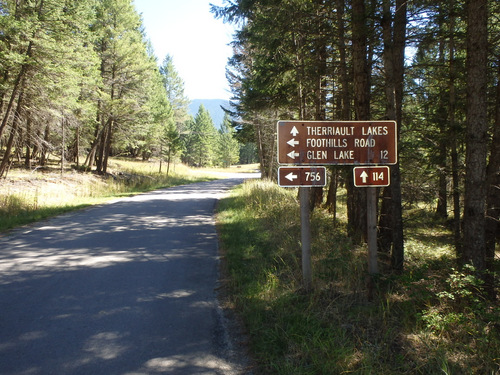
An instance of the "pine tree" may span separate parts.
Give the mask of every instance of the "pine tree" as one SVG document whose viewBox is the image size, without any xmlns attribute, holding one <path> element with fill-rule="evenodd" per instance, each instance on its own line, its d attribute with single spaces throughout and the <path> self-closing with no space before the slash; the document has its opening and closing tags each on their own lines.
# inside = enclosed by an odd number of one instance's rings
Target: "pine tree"
<svg viewBox="0 0 500 375">
<path fill-rule="evenodd" d="M 165 156 L 167 163 L 167 169 L 166 174 L 169 175 L 170 167 L 173 158 L 182 150 L 183 146 L 182 140 L 178 131 L 175 126 L 173 121 L 170 121 L 164 129 L 162 136 L 161 143 L 161 161 Z M 161 173 L 161 162 L 159 172 Z"/>
<path fill-rule="evenodd" d="M 162 65 L 160 67 L 160 72 L 163 77 L 163 85 L 174 112 L 174 119 L 178 130 L 183 132 L 185 124 L 189 117 L 188 112 L 189 100 L 184 93 L 184 82 L 177 72 L 173 63 L 173 56 L 167 55 L 163 61 Z"/>
<path fill-rule="evenodd" d="M 149 80 L 149 76 L 157 69 L 147 55 L 147 48 L 141 29 L 141 21 L 130 0 L 99 0 L 97 11 L 97 21 L 93 28 L 97 36 L 96 49 L 102 62 L 100 71 L 102 82 L 98 103 L 97 124 L 95 131 L 95 138 L 87 160 L 90 167 L 96 160 L 96 169 L 98 173 L 107 173 L 108 158 L 111 154 L 113 141 L 117 133 L 128 130 L 135 123 L 134 119 L 141 107 L 146 96 L 143 91 L 144 87 L 143 83 Z"/>
<path fill-rule="evenodd" d="M 227 168 L 239 161 L 239 151 L 240 147 L 238 141 L 234 137 L 235 132 L 231 125 L 231 121 L 229 115 L 226 113 L 222 124 L 219 130 L 217 138 L 217 151 L 216 156 L 217 164 Z"/>
<path fill-rule="evenodd" d="M 486 253 L 485 224 L 486 196 L 487 191 L 486 184 L 486 169 L 488 141 L 487 98 L 488 36 L 487 28 L 488 14 L 488 0 L 467 1 L 467 109 L 466 168 L 464 214 L 464 238 L 463 261 L 472 263 L 478 271 L 484 271 L 486 267 L 485 257 Z"/>
<path fill-rule="evenodd" d="M 201 103 L 195 118 L 188 123 L 187 134 L 185 138 L 185 148 L 186 150 L 183 158 L 189 165 L 193 165 L 199 167 L 208 166 L 213 163 L 215 155 L 215 141 L 217 133 L 209 112 L 205 108 Z"/>
<path fill-rule="evenodd" d="M 95 84 L 94 70 L 97 62 L 91 48 L 91 34 L 88 29 L 88 25 L 93 22 L 92 0 L 87 0 L 76 3 L 51 0 L 27 2 L 5 2 L 1 21 L 3 27 L 2 49 L 4 58 L 1 62 L 2 89 L 0 91 L 2 102 L 2 118 L 0 128 L 0 136 L 9 128 L 7 146 L 0 167 L 0 174 L 4 173 L 9 162 L 9 156 L 15 143 L 19 147 L 26 146 L 25 165 L 31 168 L 31 159 L 39 153 L 41 164 L 45 160 L 44 155 L 49 147 L 57 147 L 63 155 L 65 145 L 60 143 L 63 128 L 72 128 L 77 134 L 80 126 L 88 120 L 88 101 Z"/>
</svg>

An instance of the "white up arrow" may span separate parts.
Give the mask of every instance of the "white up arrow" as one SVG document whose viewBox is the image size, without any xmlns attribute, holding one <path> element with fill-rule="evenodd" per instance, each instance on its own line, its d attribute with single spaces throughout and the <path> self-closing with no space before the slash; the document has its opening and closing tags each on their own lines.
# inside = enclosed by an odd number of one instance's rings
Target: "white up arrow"
<svg viewBox="0 0 500 375">
<path fill-rule="evenodd" d="M 362 180 L 363 183 L 366 183 L 367 182 L 368 174 L 367 175 L 366 171 L 363 171 L 360 176 Z"/>
<path fill-rule="evenodd" d="M 294 151 L 291 152 L 287 154 L 290 158 L 294 159 L 300 155 L 300 154 Z"/>
<path fill-rule="evenodd" d="M 299 141 L 296 141 L 294 138 L 290 140 L 286 143 L 288 144 L 293 147 L 294 147 L 299 144 Z"/>
<path fill-rule="evenodd" d="M 288 180 L 293 182 L 294 180 L 298 178 L 298 176 L 294 174 L 293 173 L 293 172 L 290 173 L 284 177 L 288 179 Z"/>
<path fill-rule="evenodd" d="M 291 131 L 290 133 L 295 137 L 299 132 L 296 127 L 297 126 L 294 126 Z"/>
</svg>

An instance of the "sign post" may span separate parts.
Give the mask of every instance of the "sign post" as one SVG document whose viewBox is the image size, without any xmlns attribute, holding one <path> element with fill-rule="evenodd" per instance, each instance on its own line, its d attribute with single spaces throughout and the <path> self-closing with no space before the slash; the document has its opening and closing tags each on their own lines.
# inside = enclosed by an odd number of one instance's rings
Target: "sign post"
<svg viewBox="0 0 500 375">
<path fill-rule="evenodd" d="M 370 275 L 378 274 L 377 251 L 377 196 L 375 187 L 369 187 L 367 190 L 367 234 L 368 256 L 368 271 Z"/>
<path fill-rule="evenodd" d="M 368 268 L 369 274 L 373 275 L 378 273 L 377 254 L 377 214 L 376 210 L 377 204 L 377 200 L 376 187 L 382 187 L 389 186 L 390 182 L 390 172 L 388 166 L 370 166 L 366 167 L 356 167 L 353 169 L 354 185 L 357 187 L 367 187 L 367 232 L 368 254 Z"/>
<path fill-rule="evenodd" d="M 310 211 L 309 207 L 310 195 L 310 187 L 300 187 L 299 192 L 301 220 L 301 236 L 302 258 L 303 285 L 305 290 L 308 291 L 311 289 L 312 285 L 311 250 L 311 242 L 310 219 Z"/>
</svg>

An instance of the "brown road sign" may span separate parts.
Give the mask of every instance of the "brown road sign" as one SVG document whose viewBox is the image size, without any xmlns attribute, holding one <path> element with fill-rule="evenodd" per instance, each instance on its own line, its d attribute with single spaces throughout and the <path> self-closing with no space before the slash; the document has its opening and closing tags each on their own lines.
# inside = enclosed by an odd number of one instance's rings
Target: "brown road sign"
<svg viewBox="0 0 500 375">
<path fill-rule="evenodd" d="M 354 180 L 354 185 L 357 187 L 382 187 L 390 185 L 390 171 L 388 166 L 382 166 L 378 167 L 355 167 L 353 172 Z"/>
<path fill-rule="evenodd" d="M 277 126 L 278 140 L 278 163 L 283 164 L 312 165 L 366 165 L 377 164 L 388 165 L 397 163 L 397 131 L 396 122 L 391 121 L 279 121 Z"/>
<path fill-rule="evenodd" d="M 278 167 L 278 185 L 282 187 L 318 187 L 326 185 L 326 167 Z"/>
</svg>

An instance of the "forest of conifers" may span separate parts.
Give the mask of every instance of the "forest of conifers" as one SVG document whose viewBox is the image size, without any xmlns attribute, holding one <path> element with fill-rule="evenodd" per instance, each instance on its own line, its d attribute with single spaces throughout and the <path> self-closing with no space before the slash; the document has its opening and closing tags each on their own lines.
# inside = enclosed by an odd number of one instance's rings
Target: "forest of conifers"
<svg viewBox="0 0 500 375">
<path fill-rule="evenodd" d="M 100 174 L 107 173 L 109 156 L 122 155 L 147 158 L 159 155 L 169 161 L 175 155 L 181 154 L 184 162 L 195 165 L 228 165 L 238 161 L 238 144 L 232 137 L 228 118 L 216 129 L 208 111 L 201 106 L 195 119 L 188 115 L 189 100 L 184 96 L 184 86 L 173 65 L 173 58 L 168 54 L 159 66 L 143 29 L 142 21 L 131 0 L 1 0 L 0 8 L 0 176 L 5 176 L 13 163 L 21 164 L 28 168 L 45 165 L 50 155 L 58 157 L 62 164 L 66 161 L 84 169 L 93 169 Z"/>
<path fill-rule="evenodd" d="M 458 261 L 471 263 L 481 271 L 492 266 L 499 237 L 500 183 L 500 2 L 484 0 L 407 1 L 403 0 L 229 0 L 222 6 L 211 6 L 215 16 L 238 27 L 234 40 L 234 57 L 229 61 L 228 73 L 239 118 L 239 137 L 253 137 L 257 142 L 264 175 L 270 177 L 276 175 L 276 120 L 396 120 L 398 125 L 399 147 L 399 164 L 391 168 L 391 186 L 380 193 L 379 247 L 391 253 L 393 269 L 402 270 L 404 258 L 402 209 L 419 201 L 432 205 L 437 216 L 449 219 L 454 229 Z M 353 187 L 350 171 L 338 167 L 330 169 L 332 176 L 326 203 L 335 206 L 335 192 L 340 182 L 346 184 L 348 191 L 348 219 L 352 237 L 361 238 L 365 229 L 364 191 Z M 312 198 L 320 202 L 322 192 L 318 191 Z"/>
<path fill-rule="evenodd" d="M 233 45 L 234 55 L 228 63 L 227 76 L 233 91 L 233 124 L 241 143 L 256 143 L 264 177 L 276 178 L 276 120 L 397 120 L 400 162 L 391 168 L 391 185 L 379 194 L 379 245 L 391 254 L 393 269 L 402 270 L 404 259 L 402 209 L 419 201 L 434 205 L 437 216 L 449 219 L 454 229 L 458 261 L 472 263 L 479 270 L 491 269 L 499 237 L 500 187 L 500 2 L 483 0 L 414 0 L 225 0 L 222 6 L 212 6 L 213 16 L 236 25 Z M 194 165 L 234 164 L 237 153 L 227 116 L 223 130 L 218 133 L 203 107 L 194 120 L 188 116 L 182 81 L 175 71 L 170 55 L 159 66 L 131 0 L 0 0 L 0 176 L 5 176 L 13 164 L 32 168 L 45 163 L 50 154 L 84 169 L 106 174 L 110 155 L 171 157 L 181 153 L 184 162 Z M 331 167 L 326 202 L 334 210 L 337 186 L 345 183 L 348 193 L 348 217 L 352 238 L 361 240 L 365 229 L 364 190 L 353 188 L 348 169 Z M 314 203 L 321 201 L 321 188 L 313 194 Z"/>
</svg>

